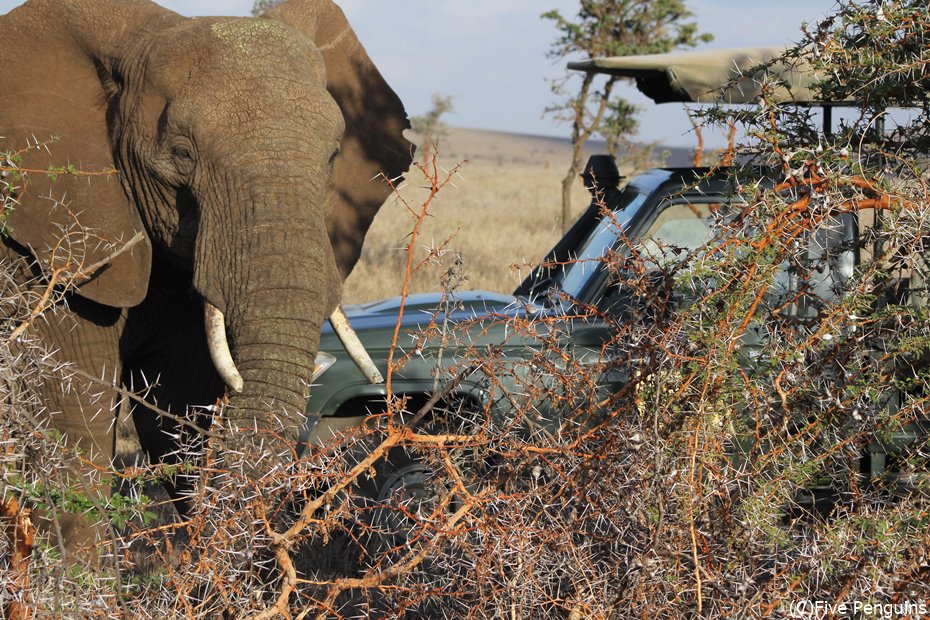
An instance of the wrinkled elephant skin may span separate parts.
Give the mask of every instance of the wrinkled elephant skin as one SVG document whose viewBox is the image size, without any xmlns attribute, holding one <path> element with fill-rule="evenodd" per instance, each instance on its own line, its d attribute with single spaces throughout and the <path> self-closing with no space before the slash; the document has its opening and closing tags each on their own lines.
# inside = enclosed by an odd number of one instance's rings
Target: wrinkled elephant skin
<svg viewBox="0 0 930 620">
<path fill-rule="evenodd" d="M 146 0 L 31 0 L 0 18 L 0 65 L 4 85 L 0 97 L 0 149 L 9 150 L 54 138 L 46 148 L 26 151 L 22 167 L 34 169 L 73 165 L 81 171 L 110 174 L 48 176 L 32 174 L 6 224 L 11 231 L 3 250 L 22 275 L 64 264 L 103 265 L 83 278 L 64 304 L 29 328 L 64 360 L 97 377 L 116 378 L 133 391 L 154 383 L 145 397 L 175 414 L 184 416 L 189 406 L 211 405 L 227 391 L 210 358 L 204 324 L 204 304 L 217 310 L 242 391 L 229 391 L 229 409 L 249 424 L 275 425 L 296 437 L 306 403 L 321 326 L 340 301 L 342 283 L 358 259 L 365 233 L 391 189 L 379 174 L 394 179 L 408 168 L 412 150 L 401 134 L 408 125 L 403 106 L 371 62 L 339 8 L 329 0 L 287 0 L 260 18 L 185 18 Z M 66 393 L 49 384 L 42 394 L 53 425 L 104 465 L 113 458 L 114 397 L 93 400 L 89 386 Z M 156 463 L 175 459 L 177 424 L 136 405 L 132 412 L 144 449 Z M 86 542 L 95 529 L 81 519 L 63 520 L 66 543 Z"/>
</svg>

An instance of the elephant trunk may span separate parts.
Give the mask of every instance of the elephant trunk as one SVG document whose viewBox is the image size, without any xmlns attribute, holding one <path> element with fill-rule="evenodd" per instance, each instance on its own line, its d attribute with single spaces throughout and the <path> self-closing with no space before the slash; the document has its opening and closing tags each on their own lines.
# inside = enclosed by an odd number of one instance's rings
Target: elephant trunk
<svg viewBox="0 0 930 620">
<path fill-rule="evenodd" d="M 304 421 L 304 412 L 309 396 L 322 324 L 331 304 L 329 300 L 336 291 L 310 289 L 290 284 L 282 291 L 280 282 L 266 280 L 263 287 L 248 292 L 236 305 L 227 321 L 235 367 L 242 379 L 242 390 L 231 394 L 229 412 L 239 431 L 232 431 L 245 440 L 256 428 L 286 441 L 285 449 L 293 448 Z M 304 268 L 310 272 L 315 268 L 309 265 Z"/>
<path fill-rule="evenodd" d="M 276 436 L 295 440 L 304 420 L 304 411 L 308 399 L 318 340 L 322 322 L 311 317 L 297 319 L 265 315 L 260 321 L 234 329 L 235 355 L 243 383 L 242 391 L 232 395 L 229 401 L 233 418 L 237 420 L 241 432 L 249 432 L 253 427 L 270 431 Z"/>
<path fill-rule="evenodd" d="M 232 424 L 243 430 L 233 436 L 249 435 L 252 428 L 263 428 L 283 438 L 296 439 L 301 427 L 313 374 L 322 323 L 335 308 L 341 293 L 341 281 L 324 224 L 323 209 L 324 191 L 312 173 L 300 176 L 270 179 L 260 174 L 239 177 L 240 185 L 224 195 L 235 200 L 223 202 L 220 193 L 204 204 L 195 253 L 194 286 L 204 299 L 209 351 L 220 375 L 230 388 L 229 411 Z"/>
</svg>

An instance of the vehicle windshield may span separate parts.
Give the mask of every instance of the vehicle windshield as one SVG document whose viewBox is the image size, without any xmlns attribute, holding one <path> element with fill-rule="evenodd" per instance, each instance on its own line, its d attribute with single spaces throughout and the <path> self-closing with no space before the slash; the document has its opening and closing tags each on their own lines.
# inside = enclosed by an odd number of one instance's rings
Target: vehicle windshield
<svg viewBox="0 0 930 620">
<path fill-rule="evenodd" d="M 634 246 L 647 269 L 661 267 L 681 257 L 682 252 L 693 251 L 703 246 L 711 239 L 713 222 L 716 214 L 726 205 L 717 201 L 695 201 L 677 200 L 668 201 L 657 209 L 658 215 L 639 239 L 628 239 Z M 575 263 L 566 267 L 561 284 L 562 290 L 573 297 L 578 297 L 605 254 L 613 247 L 617 247 L 620 232 L 625 229 L 631 215 L 647 198 L 642 194 L 634 194 L 628 202 L 626 211 L 602 219 L 582 245 Z"/>
<path fill-rule="evenodd" d="M 683 253 L 696 250 L 709 242 L 714 234 L 712 229 L 714 214 L 728 207 L 722 203 L 718 202 L 686 201 L 677 201 L 665 204 L 653 223 L 637 243 L 636 248 L 647 269 L 662 267 L 683 257 Z"/>
<path fill-rule="evenodd" d="M 619 207 L 602 218 L 579 247 L 577 254 L 573 258 L 574 262 L 564 268 L 558 283 L 559 289 L 572 297 L 578 297 L 591 275 L 601 263 L 601 258 L 616 244 L 620 234 L 638 208 L 645 202 L 647 195 L 634 190 L 629 185 L 624 192 Z"/>
</svg>

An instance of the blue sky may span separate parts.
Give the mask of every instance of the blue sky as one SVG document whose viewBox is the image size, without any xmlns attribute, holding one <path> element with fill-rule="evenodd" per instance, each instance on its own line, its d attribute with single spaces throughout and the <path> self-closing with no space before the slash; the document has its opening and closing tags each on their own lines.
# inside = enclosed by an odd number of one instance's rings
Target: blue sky
<svg viewBox="0 0 930 620">
<path fill-rule="evenodd" d="M 544 56 L 556 34 L 553 25 L 538 16 L 553 7 L 568 16 L 577 12 L 578 0 L 470 0 L 465 3 L 446 0 L 336 0 L 345 11 L 367 50 L 405 103 L 409 114 L 419 114 L 428 110 L 433 92 L 453 96 L 455 111 L 446 118 L 450 124 L 465 127 L 545 135 L 568 136 L 569 127 L 542 116 L 543 109 L 553 101 L 547 80 L 562 75 L 564 66 Z M 834 8 L 834 0 L 689 0 L 702 30 L 716 35 L 707 49 L 778 44 L 797 40 L 801 21 L 816 21 Z M 655 105 L 628 86 L 621 93 L 644 107 L 638 139 L 687 146 L 696 144 L 681 104 Z M 253 0 L 158 0 L 159 4 L 186 15 L 249 15 Z M 22 3 L 14 0 L 0 0 L 0 14 Z M 723 137 L 705 136 L 709 147 L 722 142 Z"/>
</svg>

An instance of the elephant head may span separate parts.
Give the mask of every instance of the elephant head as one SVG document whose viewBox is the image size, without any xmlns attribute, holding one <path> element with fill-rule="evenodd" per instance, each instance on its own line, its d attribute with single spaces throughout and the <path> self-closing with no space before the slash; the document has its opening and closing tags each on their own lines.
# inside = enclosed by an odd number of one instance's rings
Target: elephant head
<svg viewBox="0 0 930 620">
<path fill-rule="evenodd" d="M 208 308 L 208 320 L 219 326 L 214 356 L 225 379 L 241 392 L 230 397 L 233 406 L 255 416 L 272 413 L 296 420 L 306 404 L 321 324 L 338 305 L 342 284 L 360 255 L 363 236 L 391 188 L 376 176 L 399 177 L 411 162 L 410 146 L 401 134 L 408 124 L 402 104 L 373 65 L 339 8 L 329 0 L 288 0 L 261 18 L 185 18 L 146 0 L 31 0 L 0 18 L 0 69 L 3 75 L 0 109 L 0 133 L 9 145 L 32 145 L 20 165 L 32 169 L 61 168 L 57 177 L 34 173 L 6 222 L 12 239 L 45 266 L 67 263 L 95 269 L 82 274 L 78 294 L 104 306 L 132 308 L 149 296 L 152 263 L 164 263 L 190 274 L 191 287 Z"/>
</svg>

